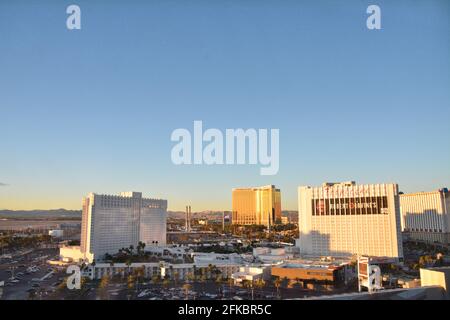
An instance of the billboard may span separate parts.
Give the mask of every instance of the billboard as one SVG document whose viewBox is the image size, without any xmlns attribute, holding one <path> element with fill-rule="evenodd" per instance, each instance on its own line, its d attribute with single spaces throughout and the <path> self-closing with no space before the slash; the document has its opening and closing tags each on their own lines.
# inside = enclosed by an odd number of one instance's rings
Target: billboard
<svg viewBox="0 0 450 320">
<path fill-rule="evenodd" d="M 325 215 L 352 215 L 385 214 L 389 214 L 387 196 L 374 196 L 372 197 L 369 196 L 365 197 L 354 197 L 340 198 L 318 199 L 312 199 L 312 216 Z"/>
</svg>

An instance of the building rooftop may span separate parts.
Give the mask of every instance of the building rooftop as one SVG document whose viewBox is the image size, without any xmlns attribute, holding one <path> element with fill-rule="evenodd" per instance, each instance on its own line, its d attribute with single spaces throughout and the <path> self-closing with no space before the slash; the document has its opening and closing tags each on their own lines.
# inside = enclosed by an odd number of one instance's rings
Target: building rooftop
<svg viewBox="0 0 450 320">
<path fill-rule="evenodd" d="M 404 197 L 422 195 L 429 195 L 439 193 L 443 193 L 448 196 L 449 193 L 447 188 L 443 188 L 441 189 L 430 191 L 423 191 L 412 193 L 406 193 L 400 194 L 400 197 Z"/>
<path fill-rule="evenodd" d="M 238 190 L 251 190 L 268 189 L 275 189 L 279 191 L 279 189 L 276 189 L 275 185 L 266 185 L 264 186 L 248 187 L 234 188 L 232 189 L 233 191 Z"/>
<path fill-rule="evenodd" d="M 324 260 L 290 260 L 292 261 L 287 261 L 275 267 L 281 268 L 302 269 L 315 269 L 332 270 L 340 268 L 345 265 L 348 265 L 350 262 L 346 260 L 322 261 Z"/>
</svg>

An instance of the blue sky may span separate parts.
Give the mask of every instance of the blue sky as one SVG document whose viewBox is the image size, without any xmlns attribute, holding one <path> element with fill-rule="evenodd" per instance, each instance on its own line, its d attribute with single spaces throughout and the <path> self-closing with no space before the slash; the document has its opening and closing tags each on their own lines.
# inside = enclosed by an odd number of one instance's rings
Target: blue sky
<svg viewBox="0 0 450 320">
<path fill-rule="evenodd" d="M 360 183 L 396 182 L 404 192 L 431 190 L 450 185 L 450 126 L 450 1 L 224 1 L 4 1 L 0 4 L 0 209 L 65 208 L 80 209 L 82 196 L 90 192 L 115 194 L 125 190 L 141 191 L 147 196 L 169 199 L 169 209 L 175 210 L 191 204 L 193 210 L 231 209 L 231 188 L 275 183 L 282 191 L 283 209 L 297 209 L 297 185 L 318 185 L 325 181 L 355 180 Z M 170 133 L 177 128 L 192 128 L 194 120 L 202 120 L 205 128 L 280 128 L 280 170 L 276 176 L 259 176 L 259 166 L 174 166 L 170 158 Z M 69 31 L 66 27 L 66 7 L 73 3 L 80 5 L 82 13 L 82 30 Z M 372 31 L 366 28 L 366 7 L 374 3 L 381 7 L 383 29 Z"/>
</svg>

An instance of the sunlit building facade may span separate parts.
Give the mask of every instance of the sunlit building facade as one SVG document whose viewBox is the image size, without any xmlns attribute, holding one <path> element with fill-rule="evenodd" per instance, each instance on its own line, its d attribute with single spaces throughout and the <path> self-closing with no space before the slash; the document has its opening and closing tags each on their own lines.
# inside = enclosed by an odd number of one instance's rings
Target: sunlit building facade
<svg viewBox="0 0 450 320">
<path fill-rule="evenodd" d="M 400 194 L 400 202 L 402 221 L 402 231 L 405 232 L 410 239 L 423 241 L 433 243 L 433 242 L 450 243 L 450 215 L 448 211 L 450 206 L 450 196 L 447 188 L 429 192 L 421 192 L 410 194 Z"/>
<path fill-rule="evenodd" d="M 392 258 L 402 260 L 403 254 L 400 220 L 400 210 L 398 188 L 397 184 L 379 184 L 357 185 L 353 182 L 346 182 L 342 183 L 325 183 L 320 187 L 301 186 L 298 191 L 299 211 L 299 237 L 298 244 L 301 255 L 322 256 L 347 257 L 361 255 Z"/>
<path fill-rule="evenodd" d="M 232 224 L 243 225 L 262 225 L 269 226 L 281 222 L 281 191 L 273 185 L 268 185 L 268 186 L 245 188 L 237 188 L 232 190 Z"/>
<path fill-rule="evenodd" d="M 158 199 L 148 199 L 142 198 L 142 194 L 138 192 L 125 192 L 118 195 L 100 195 L 91 193 L 83 199 L 82 224 L 81 242 L 80 249 L 86 256 L 88 260 L 99 259 L 106 253 L 115 254 L 120 248 L 127 248 L 131 245 L 136 248 L 139 242 L 144 242 L 146 246 L 159 245 L 165 245 L 166 241 L 166 221 L 167 201 Z"/>
</svg>

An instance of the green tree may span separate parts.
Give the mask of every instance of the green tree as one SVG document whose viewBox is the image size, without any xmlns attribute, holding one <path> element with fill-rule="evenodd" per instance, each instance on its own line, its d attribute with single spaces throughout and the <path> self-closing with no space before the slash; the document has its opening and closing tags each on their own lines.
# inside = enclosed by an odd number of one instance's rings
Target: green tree
<svg viewBox="0 0 450 320">
<path fill-rule="evenodd" d="M 105 274 L 106 275 L 103 275 L 99 283 L 98 290 L 99 297 L 103 300 L 108 299 L 108 294 L 107 289 L 110 282 L 110 281 L 109 277 Z"/>
<path fill-rule="evenodd" d="M 169 277 L 165 277 L 163 281 L 163 284 L 164 288 L 168 288 L 170 285 L 170 279 Z"/>
<path fill-rule="evenodd" d="M 152 276 L 152 283 L 156 285 L 160 283 L 161 282 L 161 278 L 160 275 L 156 275 L 156 274 Z"/>
<path fill-rule="evenodd" d="M 127 278 L 127 286 L 129 290 L 133 290 L 135 287 L 135 280 L 136 280 L 135 276 L 130 274 Z"/>
<path fill-rule="evenodd" d="M 185 283 L 183 286 L 184 291 L 185 289 L 185 300 L 188 300 L 189 298 L 189 290 L 190 290 L 192 286 L 190 283 Z"/>
</svg>

